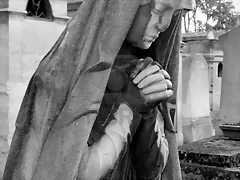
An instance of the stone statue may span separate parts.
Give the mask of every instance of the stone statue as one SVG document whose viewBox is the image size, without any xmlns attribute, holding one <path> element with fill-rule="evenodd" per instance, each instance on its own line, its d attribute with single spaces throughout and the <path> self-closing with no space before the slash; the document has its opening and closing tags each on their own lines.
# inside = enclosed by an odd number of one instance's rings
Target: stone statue
<svg viewBox="0 0 240 180">
<path fill-rule="evenodd" d="M 159 179 L 180 180 L 181 176 L 177 150 L 176 131 L 168 109 L 168 102 L 174 103 L 176 94 L 180 38 L 179 33 L 182 13 L 180 0 L 85 0 L 53 47 L 40 63 L 28 86 L 16 123 L 16 127 L 4 173 L 3 180 L 92 180 L 108 179 L 115 180 Z"/>
</svg>

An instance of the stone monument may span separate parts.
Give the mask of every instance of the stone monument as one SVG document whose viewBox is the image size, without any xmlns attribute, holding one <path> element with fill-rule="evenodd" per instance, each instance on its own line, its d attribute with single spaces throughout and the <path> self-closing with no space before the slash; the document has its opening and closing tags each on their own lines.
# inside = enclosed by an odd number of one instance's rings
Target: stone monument
<svg viewBox="0 0 240 180">
<path fill-rule="evenodd" d="M 183 59 L 182 82 L 182 108 L 183 128 L 184 142 L 192 142 L 209 137 L 214 136 L 213 126 L 211 121 L 210 112 L 209 93 L 208 66 L 203 56 L 201 55 L 192 55 Z"/>
<path fill-rule="evenodd" d="M 223 67 L 222 78 L 222 86 L 221 101 L 220 114 L 219 119 L 221 120 L 220 124 L 221 123 L 235 124 L 240 123 L 240 80 L 239 81 L 240 73 L 240 27 L 237 27 L 231 31 L 221 36 L 220 35 L 219 41 L 221 46 L 224 53 Z"/>
</svg>

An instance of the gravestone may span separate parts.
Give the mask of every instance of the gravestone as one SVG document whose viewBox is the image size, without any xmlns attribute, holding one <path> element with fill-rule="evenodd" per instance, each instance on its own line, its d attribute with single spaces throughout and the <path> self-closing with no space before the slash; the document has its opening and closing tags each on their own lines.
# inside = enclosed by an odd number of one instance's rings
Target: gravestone
<svg viewBox="0 0 240 180">
<path fill-rule="evenodd" d="M 233 124 L 240 123 L 240 27 L 237 27 L 231 31 L 219 37 L 219 42 L 224 53 L 223 68 L 224 66 L 222 73 L 222 88 L 221 97 L 220 118 L 220 122 L 218 123 L 226 123 Z"/>
<path fill-rule="evenodd" d="M 212 113 L 219 112 L 220 108 L 220 102 L 221 82 L 221 77 L 218 77 L 216 71 L 218 64 L 217 62 L 213 62 L 212 59 L 209 62 L 209 56 L 213 57 L 213 55 L 222 55 L 222 50 L 219 48 L 217 39 L 214 39 L 214 35 L 212 31 L 210 31 L 205 35 L 207 36 L 200 37 L 204 39 L 200 39 L 198 36 L 194 37 L 193 35 L 192 39 L 188 38 L 190 40 L 186 42 L 186 45 L 184 49 L 183 48 L 183 53 L 188 54 L 194 54 L 198 53 L 203 54 L 205 58 L 208 63 L 209 73 L 209 82 L 210 90 L 209 94 L 210 98 L 210 109 Z M 219 57 L 215 57 L 214 60 L 220 60 L 223 58 Z M 205 57 L 208 56 L 207 58 Z"/>
<path fill-rule="evenodd" d="M 184 142 L 192 142 L 209 137 L 214 136 L 214 132 L 213 127 L 211 120 L 210 113 L 209 90 L 208 70 L 208 66 L 203 56 L 201 55 L 191 55 L 183 59 L 182 80 L 182 118 L 183 128 Z"/>
</svg>

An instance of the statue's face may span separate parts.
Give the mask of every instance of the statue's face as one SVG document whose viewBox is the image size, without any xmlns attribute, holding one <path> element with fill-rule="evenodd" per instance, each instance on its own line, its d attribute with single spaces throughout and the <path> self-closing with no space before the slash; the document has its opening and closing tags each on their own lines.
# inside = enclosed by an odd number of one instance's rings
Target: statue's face
<svg viewBox="0 0 240 180">
<path fill-rule="evenodd" d="M 143 36 L 145 32 L 147 26 L 151 18 L 151 8 L 150 4 L 145 4 L 147 5 L 142 5 L 138 10 L 131 27 L 128 33 L 127 38 L 129 41 L 133 43 L 133 45 L 143 48 Z M 149 38 L 149 39 L 152 43 L 156 38 L 155 36 L 157 36 L 159 32 L 159 31 L 156 27 L 151 28 L 155 30 L 155 31 L 154 36 Z"/>
<path fill-rule="evenodd" d="M 152 42 L 154 42 L 161 32 L 165 31 L 168 27 L 170 24 L 172 16 L 174 11 L 180 8 L 180 4 L 182 0 L 143 0 L 142 3 L 137 12 L 131 27 L 129 31 L 127 36 L 127 40 L 133 43 L 133 45 L 137 46 L 143 49 L 147 49 L 151 46 Z"/>
</svg>

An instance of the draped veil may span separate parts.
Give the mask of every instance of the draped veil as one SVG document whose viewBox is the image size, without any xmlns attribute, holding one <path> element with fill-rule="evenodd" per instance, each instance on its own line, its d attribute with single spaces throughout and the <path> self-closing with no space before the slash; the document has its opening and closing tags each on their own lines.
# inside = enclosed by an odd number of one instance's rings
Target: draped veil
<svg viewBox="0 0 240 180">
<path fill-rule="evenodd" d="M 141 1 L 139 0 L 86 0 L 81 6 L 53 47 L 40 63 L 36 71 L 31 79 L 27 89 L 16 122 L 16 129 L 12 141 L 3 177 L 3 180 L 75 180 L 84 149 L 87 144 L 88 137 L 100 106 L 112 66 L 120 48 L 132 23 L 135 14 Z M 179 41 L 176 41 L 177 33 L 175 26 L 179 24 L 177 20 L 168 31 L 171 37 L 167 44 L 166 48 L 161 47 L 159 52 L 155 51 L 156 58 L 168 63 L 165 67 L 173 75 L 173 79 L 177 79 Z M 181 179 L 176 144 L 175 131 L 168 112 L 166 111 L 165 115 L 166 124 L 167 136 L 170 143 L 170 156 L 166 174 L 175 172 L 176 176 L 172 179 Z M 157 50 L 157 42 L 163 42 L 164 34 L 156 43 L 153 47 Z M 181 15 L 177 14 L 175 20 Z M 160 59 L 167 56 L 168 58 Z"/>
</svg>

